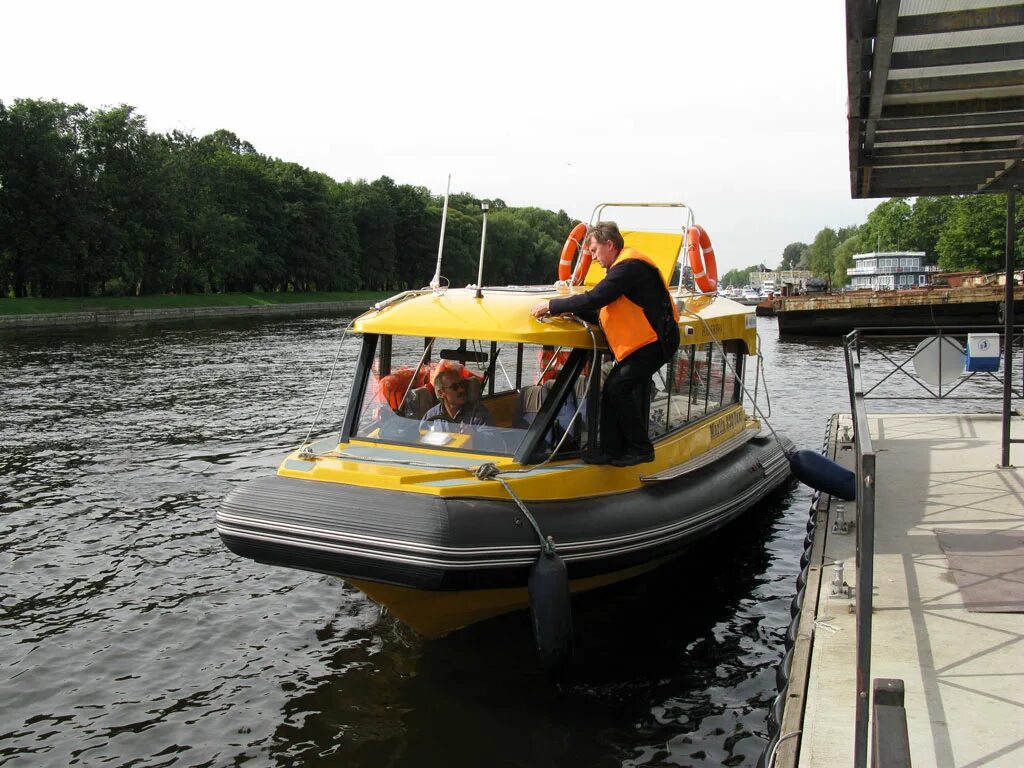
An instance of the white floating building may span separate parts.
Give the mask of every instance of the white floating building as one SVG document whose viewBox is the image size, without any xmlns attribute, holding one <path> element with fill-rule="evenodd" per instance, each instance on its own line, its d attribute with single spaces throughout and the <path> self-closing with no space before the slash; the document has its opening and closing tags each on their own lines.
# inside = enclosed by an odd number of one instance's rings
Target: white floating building
<svg viewBox="0 0 1024 768">
<path fill-rule="evenodd" d="M 850 289 L 888 290 L 905 289 L 929 285 L 929 274 L 939 271 L 939 267 L 924 264 L 925 252 L 909 251 L 857 253 L 853 257 L 855 266 L 846 270 L 851 279 Z"/>
</svg>

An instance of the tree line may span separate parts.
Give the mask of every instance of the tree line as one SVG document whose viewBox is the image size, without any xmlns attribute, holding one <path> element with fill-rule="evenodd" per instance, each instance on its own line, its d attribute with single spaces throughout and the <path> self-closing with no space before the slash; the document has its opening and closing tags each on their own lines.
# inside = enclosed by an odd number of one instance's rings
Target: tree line
<svg viewBox="0 0 1024 768">
<path fill-rule="evenodd" d="M 0 100 L 0 296 L 42 297 L 257 291 L 390 291 L 426 286 L 435 270 L 443 200 L 423 187 L 397 184 L 390 178 L 338 182 L 325 175 L 262 153 L 227 129 L 200 137 L 179 131 L 162 134 L 148 132 L 145 118 L 129 105 L 97 110 L 52 100 L 19 99 L 7 106 Z M 489 200 L 484 282 L 490 284 L 553 282 L 558 252 L 574 221 L 563 211 L 510 207 L 500 200 Z M 450 195 L 445 239 L 443 273 L 455 286 L 476 282 L 480 246 L 481 200 L 468 193 Z"/>
<path fill-rule="evenodd" d="M 784 248 L 779 269 L 805 269 L 839 287 L 849 282 L 846 270 L 853 266 L 853 254 L 881 251 L 924 251 L 924 264 L 937 265 L 946 272 L 977 270 L 986 273 L 1003 271 L 1005 262 L 1006 224 L 1006 194 L 961 196 L 918 197 L 911 203 L 905 198 L 892 198 L 878 205 L 868 216 L 864 224 L 836 228 L 825 227 L 817 233 L 812 243 L 793 242 Z M 1018 222 L 1014 262 L 1020 267 L 1024 233 Z"/>
</svg>

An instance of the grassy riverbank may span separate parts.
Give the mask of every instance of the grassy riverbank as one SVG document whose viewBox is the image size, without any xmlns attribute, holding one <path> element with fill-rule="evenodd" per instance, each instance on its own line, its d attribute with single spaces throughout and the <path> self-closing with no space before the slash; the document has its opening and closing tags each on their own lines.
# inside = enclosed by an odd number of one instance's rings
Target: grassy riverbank
<svg viewBox="0 0 1024 768">
<path fill-rule="evenodd" d="M 362 292 L 263 293 L 244 293 L 165 295 L 134 297 L 98 297 L 41 299 L 31 298 L 0 298 L 0 315 L 22 315 L 83 312 L 209 307 L 251 306 L 365 300 L 370 303 L 393 294 L 366 291 Z"/>
</svg>

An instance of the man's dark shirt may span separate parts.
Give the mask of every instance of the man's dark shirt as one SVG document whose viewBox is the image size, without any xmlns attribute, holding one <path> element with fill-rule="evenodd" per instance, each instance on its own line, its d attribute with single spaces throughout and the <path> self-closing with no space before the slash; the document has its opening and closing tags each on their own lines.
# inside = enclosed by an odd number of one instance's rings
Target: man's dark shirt
<svg viewBox="0 0 1024 768">
<path fill-rule="evenodd" d="M 564 298 L 556 298 L 549 301 L 549 309 L 552 314 L 572 313 L 588 322 L 595 323 L 599 320 L 599 310 L 623 295 L 642 309 L 646 318 L 660 339 L 671 336 L 675 324 L 664 283 L 659 272 L 647 263 L 638 259 L 627 259 L 613 264 L 603 279 L 586 293 Z M 678 345 L 678 334 L 674 335 Z"/>
<path fill-rule="evenodd" d="M 426 412 L 421 423 L 421 428 L 431 431 L 461 432 L 461 429 L 450 429 L 454 425 L 481 426 L 493 426 L 494 422 L 489 410 L 481 403 L 467 402 L 453 418 L 448 414 L 443 403 L 439 402 Z"/>
</svg>

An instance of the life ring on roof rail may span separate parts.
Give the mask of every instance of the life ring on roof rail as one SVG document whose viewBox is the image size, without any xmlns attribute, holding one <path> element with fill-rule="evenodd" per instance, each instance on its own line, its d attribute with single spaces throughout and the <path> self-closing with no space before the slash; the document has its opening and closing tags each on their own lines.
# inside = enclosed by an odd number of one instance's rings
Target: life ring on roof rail
<svg viewBox="0 0 1024 768">
<path fill-rule="evenodd" d="M 589 269 L 592 257 L 589 253 L 584 253 L 574 275 L 572 268 L 572 263 L 577 251 L 583 244 L 583 239 L 587 231 L 587 225 L 581 222 L 572 229 L 563 246 L 560 257 L 558 271 L 558 280 L 563 281 L 570 281 L 574 284 L 582 283 Z"/>
<path fill-rule="evenodd" d="M 703 293 L 711 293 L 717 291 L 718 281 L 718 271 L 714 252 L 708 232 L 698 225 L 694 225 L 687 230 L 686 243 L 689 264 L 693 272 L 694 281 L 697 288 Z"/>
</svg>

